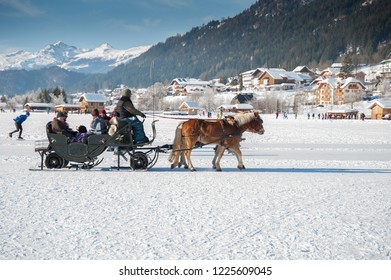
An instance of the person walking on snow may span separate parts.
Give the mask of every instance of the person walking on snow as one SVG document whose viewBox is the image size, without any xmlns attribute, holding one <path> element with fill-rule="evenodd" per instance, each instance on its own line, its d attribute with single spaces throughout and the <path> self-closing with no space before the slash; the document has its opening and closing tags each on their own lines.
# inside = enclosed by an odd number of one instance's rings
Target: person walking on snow
<svg viewBox="0 0 391 280">
<path fill-rule="evenodd" d="M 13 133 L 18 132 L 19 130 L 19 135 L 18 139 L 23 139 L 22 136 L 23 129 L 22 124 L 30 115 L 29 111 L 24 114 L 22 114 L 18 116 L 14 119 L 13 119 L 15 123 L 16 130 L 13 131 L 9 133 L 9 137 L 13 138 L 12 137 Z"/>
</svg>

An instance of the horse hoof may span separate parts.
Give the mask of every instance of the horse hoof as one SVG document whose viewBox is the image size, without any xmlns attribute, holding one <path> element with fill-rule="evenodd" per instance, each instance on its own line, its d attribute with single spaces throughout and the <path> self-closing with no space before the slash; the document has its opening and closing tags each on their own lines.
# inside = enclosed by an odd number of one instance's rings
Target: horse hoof
<svg viewBox="0 0 391 280">
<path fill-rule="evenodd" d="M 191 168 L 190 171 L 195 172 L 197 170 L 195 168 Z"/>
<path fill-rule="evenodd" d="M 216 171 L 221 172 L 223 170 L 220 168 L 216 168 Z"/>
<path fill-rule="evenodd" d="M 245 169 L 245 166 L 238 166 L 238 169 L 243 170 L 241 169 Z"/>
<path fill-rule="evenodd" d="M 174 169 L 175 167 L 175 165 L 173 164 L 171 164 L 171 169 Z"/>
</svg>

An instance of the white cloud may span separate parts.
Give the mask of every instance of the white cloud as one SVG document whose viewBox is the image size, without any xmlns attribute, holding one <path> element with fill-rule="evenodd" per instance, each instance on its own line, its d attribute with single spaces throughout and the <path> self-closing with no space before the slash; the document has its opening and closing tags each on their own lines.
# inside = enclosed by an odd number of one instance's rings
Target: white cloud
<svg viewBox="0 0 391 280">
<path fill-rule="evenodd" d="M 27 0 L 0 0 L 0 4 L 3 5 L 8 6 L 14 9 L 19 12 L 23 13 L 25 15 L 33 16 L 37 16 L 43 14 L 44 12 L 36 6 L 32 5 L 31 1 Z"/>
</svg>

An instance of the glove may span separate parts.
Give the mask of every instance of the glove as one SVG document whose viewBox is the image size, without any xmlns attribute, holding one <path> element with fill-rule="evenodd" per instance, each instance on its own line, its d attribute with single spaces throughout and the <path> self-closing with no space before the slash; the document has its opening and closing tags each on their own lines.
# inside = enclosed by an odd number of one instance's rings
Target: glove
<svg viewBox="0 0 391 280">
<path fill-rule="evenodd" d="M 143 118 L 146 118 L 146 115 L 143 113 L 142 112 L 140 116 Z"/>
</svg>

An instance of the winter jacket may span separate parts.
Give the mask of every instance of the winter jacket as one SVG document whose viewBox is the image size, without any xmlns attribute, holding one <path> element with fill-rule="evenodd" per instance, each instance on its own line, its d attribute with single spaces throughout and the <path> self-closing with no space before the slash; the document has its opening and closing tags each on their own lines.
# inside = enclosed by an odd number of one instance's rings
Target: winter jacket
<svg viewBox="0 0 391 280">
<path fill-rule="evenodd" d="M 107 134 L 108 131 L 106 123 L 102 118 L 98 117 L 97 117 L 93 119 L 90 126 L 90 132 L 96 134 Z"/>
<path fill-rule="evenodd" d="M 131 97 L 122 96 L 118 102 L 117 105 L 116 110 L 119 114 L 120 119 L 125 118 L 133 117 L 137 115 L 138 115 L 144 118 L 145 118 L 145 115 L 140 111 L 135 108 L 130 98 Z"/>
<path fill-rule="evenodd" d="M 27 116 L 24 114 L 20 114 L 22 115 L 17 116 L 14 120 L 16 123 L 21 124 L 27 119 Z"/>
</svg>

